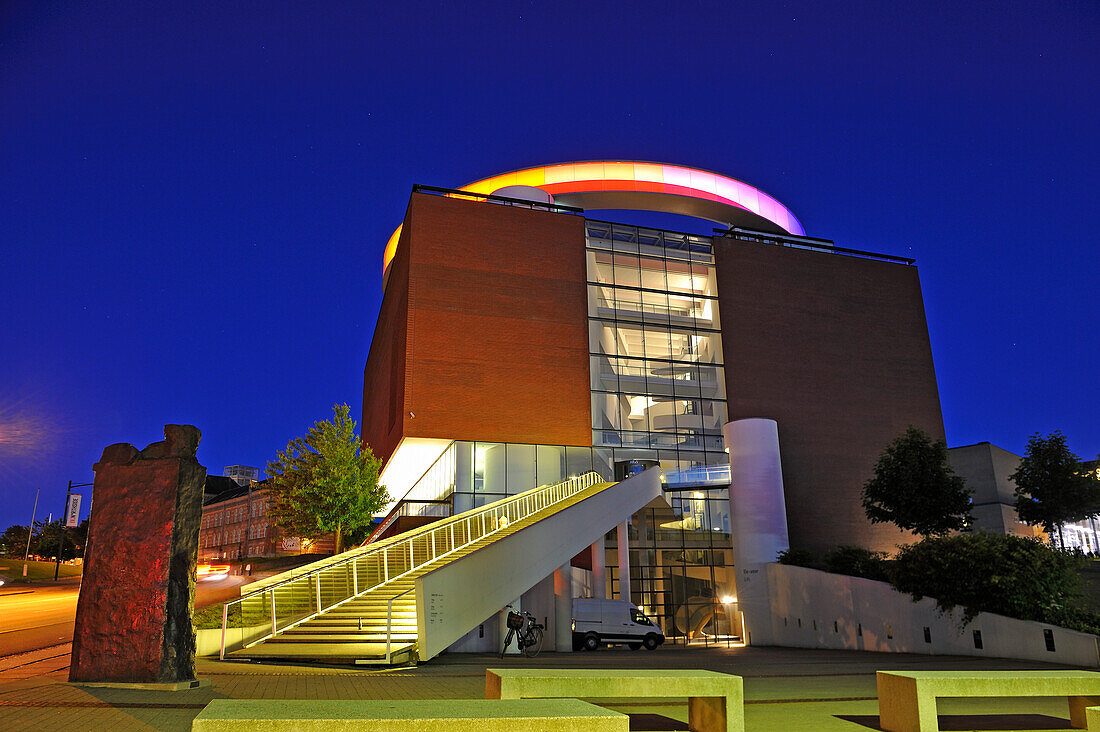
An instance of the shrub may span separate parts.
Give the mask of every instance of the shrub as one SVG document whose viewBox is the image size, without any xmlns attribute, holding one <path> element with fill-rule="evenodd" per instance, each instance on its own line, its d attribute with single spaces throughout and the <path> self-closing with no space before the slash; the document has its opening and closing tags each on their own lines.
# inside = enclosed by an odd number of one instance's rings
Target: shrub
<svg viewBox="0 0 1100 732">
<path fill-rule="evenodd" d="M 991 612 L 1018 619 L 1057 623 L 1073 617 L 1072 603 L 1078 594 L 1077 560 L 1071 555 L 1050 549 L 1036 540 L 979 532 L 943 537 L 931 537 L 901 549 L 893 563 L 891 573 L 894 587 L 918 600 L 926 596 L 936 598 L 938 608 L 945 613 L 959 606 L 963 611 L 963 625 L 968 624 L 980 611 Z"/>
<path fill-rule="evenodd" d="M 825 564 L 826 570 L 833 573 L 859 577 L 881 581 L 889 581 L 888 569 L 889 565 L 885 552 L 877 552 L 857 546 L 840 546 L 828 553 L 825 557 Z"/>
<path fill-rule="evenodd" d="M 781 564 L 817 569 L 823 569 L 823 566 L 814 554 L 804 549 L 790 548 L 786 550 L 778 552 L 776 561 Z"/>
</svg>

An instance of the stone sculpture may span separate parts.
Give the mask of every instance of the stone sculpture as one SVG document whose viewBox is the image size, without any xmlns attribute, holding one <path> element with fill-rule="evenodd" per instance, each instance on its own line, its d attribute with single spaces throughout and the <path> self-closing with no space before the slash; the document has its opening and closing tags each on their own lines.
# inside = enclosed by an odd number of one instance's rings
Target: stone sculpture
<svg viewBox="0 0 1100 732">
<path fill-rule="evenodd" d="M 73 682 L 105 682 L 174 684 L 195 679 L 195 636 L 192 623 L 198 541 L 206 469 L 195 459 L 201 432 L 190 425 L 164 425 L 165 439 L 139 451 L 129 443 L 110 444 L 94 466 L 95 478 L 83 577 L 78 602 L 69 680 Z"/>
</svg>

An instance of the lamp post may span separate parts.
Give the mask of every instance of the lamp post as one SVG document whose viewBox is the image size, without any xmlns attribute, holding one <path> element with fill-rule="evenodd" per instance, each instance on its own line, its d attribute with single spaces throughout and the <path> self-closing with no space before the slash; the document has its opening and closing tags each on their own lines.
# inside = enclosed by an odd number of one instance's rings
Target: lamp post
<svg viewBox="0 0 1100 732">
<path fill-rule="evenodd" d="M 77 487 L 85 487 L 92 486 L 93 483 L 73 484 L 71 480 L 68 483 L 65 506 L 65 509 L 59 522 L 59 542 L 55 566 L 55 582 L 59 577 L 59 570 L 64 541 L 66 525 L 68 521 L 68 516 L 70 504 L 70 498 L 72 494 L 72 488 Z"/>
<path fill-rule="evenodd" d="M 29 560 L 29 552 L 33 530 L 34 520 L 36 515 L 37 503 L 39 497 L 40 489 L 39 487 L 36 491 L 36 495 L 32 511 L 32 518 L 29 527 L 27 545 L 24 562 L 23 573 L 24 579 L 27 575 L 27 563 Z"/>
</svg>

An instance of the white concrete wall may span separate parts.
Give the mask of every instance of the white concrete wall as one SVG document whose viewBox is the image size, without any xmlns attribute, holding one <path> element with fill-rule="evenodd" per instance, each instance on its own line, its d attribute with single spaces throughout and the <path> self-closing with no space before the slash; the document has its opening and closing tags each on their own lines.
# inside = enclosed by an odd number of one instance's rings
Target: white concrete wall
<svg viewBox="0 0 1100 732">
<path fill-rule="evenodd" d="M 806 568 L 772 563 L 766 566 L 771 604 L 772 642 L 778 646 L 937 654 L 1030 660 L 1086 667 L 1100 667 L 1100 649 L 1095 636 L 1041 623 L 1018 620 L 984 612 L 962 629 L 958 614 L 939 615 L 933 599 L 925 598 L 917 603 L 885 582 L 833 574 Z M 1046 629 L 1052 630 L 1056 651 L 1047 650 L 1044 635 Z M 974 631 L 981 631 L 983 649 L 975 648 Z M 925 641 L 924 628 L 929 628 L 931 643 Z"/>
<path fill-rule="evenodd" d="M 501 608 L 548 578 L 558 568 L 660 494 L 660 469 L 652 469 L 621 482 L 513 534 L 505 537 L 417 579 L 418 650 L 421 661 L 432 658 L 475 629 L 488 617 L 494 617 Z M 539 618 L 549 615 L 553 605 L 551 579 L 548 606 L 544 611 L 533 596 L 530 611 Z"/>
</svg>

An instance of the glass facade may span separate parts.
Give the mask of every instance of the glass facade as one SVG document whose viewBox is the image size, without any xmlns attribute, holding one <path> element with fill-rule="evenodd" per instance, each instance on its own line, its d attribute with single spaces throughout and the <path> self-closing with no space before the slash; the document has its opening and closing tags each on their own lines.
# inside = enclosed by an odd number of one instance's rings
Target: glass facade
<svg viewBox="0 0 1100 732">
<path fill-rule="evenodd" d="M 611 450 L 586 447 L 457 441 L 449 448 L 454 453 L 451 493 L 454 513 L 459 513 L 536 487 L 558 483 L 571 477 L 594 471 L 610 481 L 613 477 Z"/>
<path fill-rule="evenodd" d="M 708 237 L 588 220 L 586 226 L 593 445 L 611 449 L 613 460 L 656 459 L 666 471 L 683 471 L 708 465 L 728 465 L 721 429 L 728 420 L 713 245 Z M 734 591 L 728 489 L 665 492 L 663 500 L 633 515 L 629 530 L 631 598 L 659 621 L 670 638 L 698 640 L 735 634 Z M 609 597 L 617 597 L 619 589 L 615 531 L 607 536 Z"/>
<path fill-rule="evenodd" d="M 616 459 L 639 458 L 657 459 L 665 469 L 683 469 L 699 465 L 726 463 L 721 431 L 727 419 L 720 322 L 712 244 L 710 238 L 588 220 L 586 226 L 593 445 L 613 447 Z"/>
<path fill-rule="evenodd" d="M 666 492 L 664 502 L 646 508 L 634 514 L 629 530 L 629 550 L 631 599 L 649 615 L 658 619 L 667 637 L 681 641 L 706 642 L 739 634 L 736 612 L 733 562 L 729 524 L 729 490 Z M 608 597 L 619 597 L 616 532 L 608 534 L 607 572 L 609 580 Z"/>
</svg>

